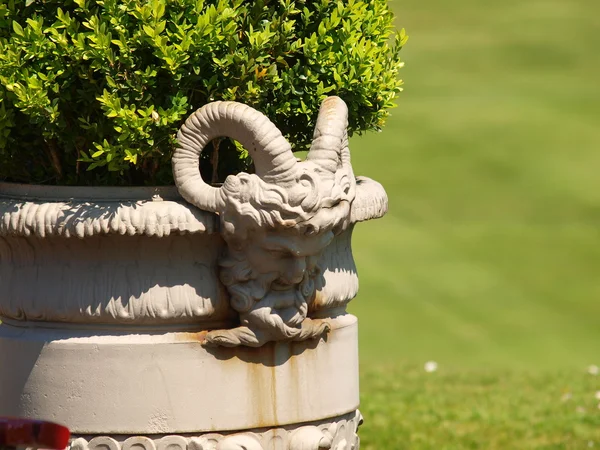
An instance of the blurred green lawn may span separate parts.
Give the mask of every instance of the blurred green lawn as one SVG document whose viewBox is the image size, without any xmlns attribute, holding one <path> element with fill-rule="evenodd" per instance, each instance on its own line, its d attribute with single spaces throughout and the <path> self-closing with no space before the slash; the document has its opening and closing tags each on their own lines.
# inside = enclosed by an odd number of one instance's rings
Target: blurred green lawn
<svg viewBox="0 0 600 450">
<path fill-rule="evenodd" d="M 476 438 L 490 421 L 471 426 L 470 439 L 449 444 L 437 426 L 423 429 L 423 415 L 398 413 L 406 408 L 405 394 L 415 393 L 415 379 L 434 375 L 444 386 L 442 398 L 455 398 L 462 409 L 480 404 L 458 382 L 454 391 L 452 381 L 468 379 L 470 384 L 503 374 L 516 384 L 486 384 L 482 395 L 518 397 L 523 375 L 539 381 L 553 375 L 580 385 L 588 365 L 600 363 L 600 0 L 596 0 L 428 0 L 392 0 L 398 25 L 405 27 L 411 38 L 403 51 L 405 90 L 382 133 L 353 138 L 351 143 L 355 173 L 379 180 L 389 193 L 390 211 L 384 219 L 356 226 L 354 248 L 362 289 L 349 310 L 360 317 L 363 408 L 369 410 L 363 430 L 363 449 L 427 448 L 586 448 L 591 442 L 600 447 L 600 410 L 596 408 L 588 428 L 546 440 L 505 442 L 498 447 Z M 531 401 L 548 402 L 547 417 L 555 417 L 554 408 L 561 405 L 559 384 L 532 381 L 529 393 Z M 429 435 L 432 440 L 410 445 L 411 434 L 398 434 L 398 440 L 377 441 L 380 430 L 407 428 L 390 418 L 398 417 Z M 425 374 L 421 368 L 428 359 L 439 362 L 438 374 Z M 487 412 L 495 417 L 506 412 L 491 402 Z M 380 406 L 373 402 L 383 394 Z"/>
</svg>

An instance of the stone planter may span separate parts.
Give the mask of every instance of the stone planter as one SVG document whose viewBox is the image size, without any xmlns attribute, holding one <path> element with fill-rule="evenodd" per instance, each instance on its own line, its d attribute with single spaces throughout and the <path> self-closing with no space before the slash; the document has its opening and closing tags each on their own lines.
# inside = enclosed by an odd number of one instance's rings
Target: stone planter
<svg viewBox="0 0 600 450">
<path fill-rule="evenodd" d="M 352 175 L 347 146 L 345 105 L 338 98 L 329 98 L 322 107 L 312 149 L 306 162 L 298 163 L 278 130 L 260 113 L 236 103 L 213 103 L 193 114 L 181 130 L 173 164 L 177 188 L 73 188 L 0 184 L 0 415 L 24 416 L 67 424 L 74 437 L 71 447 L 83 450 L 193 450 L 358 449 L 357 427 L 360 423 L 356 318 L 346 313 L 346 306 L 358 291 L 358 280 L 349 242 L 356 222 L 383 216 L 387 208 L 386 194 L 379 183 Z M 253 154 L 257 174 L 230 176 L 220 190 L 203 184 L 197 168 L 199 154 L 210 139 L 226 135 L 237 139 Z"/>
</svg>

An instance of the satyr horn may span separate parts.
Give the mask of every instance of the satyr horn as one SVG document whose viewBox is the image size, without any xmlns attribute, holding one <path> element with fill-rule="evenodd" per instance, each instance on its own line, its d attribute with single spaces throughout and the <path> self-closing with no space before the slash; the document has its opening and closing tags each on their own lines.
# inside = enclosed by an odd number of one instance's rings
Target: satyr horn
<svg viewBox="0 0 600 450">
<path fill-rule="evenodd" d="M 316 124 L 312 144 L 306 159 L 314 162 L 324 169 L 332 173 L 335 173 L 340 163 L 345 166 L 349 163 L 348 138 L 347 134 L 348 118 L 348 110 L 344 101 L 336 95 L 325 99 L 322 104 L 319 113 Z"/>
<path fill-rule="evenodd" d="M 265 115 L 246 105 L 235 102 L 214 102 L 204 106 L 192 114 L 180 129 L 177 136 L 178 144 L 172 159 L 173 173 L 176 186 L 184 199 L 202 209 L 214 212 L 221 211 L 225 204 L 220 188 L 211 187 L 203 181 L 199 169 L 199 157 L 204 148 L 209 142 L 218 137 L 230 137 L 241 143 L 249 152 L 254 162 L 257 175 L 267 182 L 273 182 L 287 179 L 289 174 L 294 170 L 296 163 L 290 145 L 277 128 Z"/>
</svg>

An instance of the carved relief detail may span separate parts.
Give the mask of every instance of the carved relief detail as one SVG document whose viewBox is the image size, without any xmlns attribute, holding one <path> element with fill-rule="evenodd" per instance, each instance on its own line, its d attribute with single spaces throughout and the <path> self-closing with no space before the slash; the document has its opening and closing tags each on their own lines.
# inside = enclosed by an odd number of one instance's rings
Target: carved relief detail
<svg viewBox="0 0 600 450">
<path fill-rule="evenodd" d="M 182 202 L 168 201 L 142 201 L 130 202 L 116 201 L 94 202 L 47 202 L 6 199 L 0 198 L 0 236 L 22 236 L 80 238 L 102 235 L 140 235 L 161 237 L 173 234 L 209 234 L 215 231 L 215 216 L 205 211 L 192 210 Z"/>
<path fill-rule="evenodd" d="M 313 144 L 305 161 L 298 163 L 283 135 L 264 115 L 246 105 L 230 102 L 214 102 L 200 109 L 188 119 L 178 134 L 179 147 L 172 158 L 176 189 L 105 188 L 95 189 L 34 186 L 0 183 L 0 317 L 4 320 L 85 324 L 94 327 L 133 325 L 153 328 L 161 325 L 208 330 L 204 344 L 231 346 L 245 345 L 258 347 L 269 341 L 317 339 L 329 330 L 326 319 L 343 313 L 346 305 L 358 292 L 358 280 L 350 246 L 353 223 L 383 216 L 387 209 L 387 197 L 381 185 L 367 178 L 353 176 L 348 145 L 346 104 L 335 96 L 324 101 L 316 123 Z M 203 183 L 197 163 L 204 146 L 215 137 L 230 136 L 245 145 L 253 158 L 257 173 L 229 176 L 220 189 Z"/>
<path fill-rule="evenodd" d="M 187 450 L 188 443 L 187 439 L 181 436 L 171 435 L 173 436 L 166 436 L 159 440 L 156 446 L 157 450 Z"/>
<path fill-rule="evenodd" d="M 183 435 L 171 435 L 155 438 L 143 436 L 121 437 L 111 437 L 105 436 L 95 437 L 88 441 L 82 437 L 73 439 L 67 450 L 359 450 L 359 439 L 357 433 L 358 428 L 362 423 L 362 417 L 359 411 L 343 416 L 334 421 L 325 421 L 316 424 L 306 425 L 296 428 L 289 426 L 266 430 L 260 430 L 226 434 L 214 433 L 207 433 L 199 436 Z"/>
<path fill-rule="evenodd" d="M 0 237 L 0 314 L 3 319 L 94 324 L 177 325 L 211 328 L 211 324 L 230 324 L 233 317 L 227 300 L 229 295 L 218 279 L 215 268 L 223 243 L 219 235 L 173 235 L 161 238 L 141 236 L 93 236 L 82 239 L 42 238 L 31 236 Z"/>
<path fill-rule="evenodd" d="M 175 183 L 182 197 L 200 209 L 218 213 L 223 237 L 228 247 L 220 262 L 220 278 L 230 293 L 230 305 L 240 316 L 240 326 L 232 329 L 210 331 L 206 336 L 206 344 L 229 346 L 244 345 L 258 347 L 269 341 L 318 338 L 330 329 L 326 322 L 312 320 L 308 314 L 316 298 L 319 281 L 323 279 L 320 257 L 336 236 L 348 229 L 357 185 L 351 166 L 347 132 L 348 112 L 346 105 L 339 97 L 329 97 L 322 104 L 316 124 L 312 145 L 305 161 L 299 162 L 294 156 L 290 145 L 273 123 L 261 113 L 243 104 L 232 102 L 214 102 L 203 107 L 190 116 L 179 131 L 177 148 L 172 159 Z M 234 138 L 247 148 L 255 163 L 256 174 L 242 173 L 228 177 L 220 188 L 210 186 L 204 182 L 198 169 L 199 158 L 204 148 L 212 139 L 223 136 Z"/>
<path fill-rule="evenodd" d="M 99 324 L 170 325 L 175 324 L 200 326 L 204 329 L 214 328 L 216 323 L 231 323 L 233 318 L 229 301 L 230 296 L 217 274 L 218 256 L 223 250 L 224 242 L 219 235 L 201 235 L 173 235 L 159 239 L 142 236 L 96 236 L 78 239 L 45 238 L 16 236 L 0 237 L 0 284 L 4 288 L 0 293 L 0 315 L 3 319 Z M 346 230 L 337 235 L 322 253 L 315 269 L 314 280 L 316 293 L 309 306 L 309 317 L 327 318 L 330 310 L 342 308 L 354 298 L 358 290 L 358 278 L 351 250 L 352 225 Z M 59 278 L 62 283 L 52 283 Z"/>
</svg>

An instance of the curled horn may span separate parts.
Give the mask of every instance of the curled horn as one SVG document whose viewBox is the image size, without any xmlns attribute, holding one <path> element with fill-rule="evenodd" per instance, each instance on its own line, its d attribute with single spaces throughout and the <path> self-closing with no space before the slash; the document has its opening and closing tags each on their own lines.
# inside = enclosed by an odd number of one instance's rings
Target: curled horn
<svg viewBox="0 0 600 450">
<path fill-rule="evenodd" d="M 344 101 L 336 95 L 325 99 L 322 104 L 319 113 L 310 150 L 307 156 L 307 160 L 311 160 L 329 172 L 335 173 L 340 163 L 345 166 L 349 164 L 348 137 L 347 133 L 348 119 L 348 110 Z"/>
<path fill-rule="evenodd" d="M 255 164 L 256 174 L 267 182 L 271 182 L 287 179 L 294 170 L 296 163 L 290 145 L 277 128 L 265 115 L 246 105 L 235 102 L 214 102 L 204 106 L 192 114 L 180 129 L 177 136 L 178 144 L 172 159 L 173 172 L 175 183 L 182 197 L 199 208 L 214 212 L 222 211 L 225 201 L 221 189 L 210 186 L 202 179 L 199 169 L 200 154 L 208 143 L 218 137 L 230 137 L 241 143 L 249 152 Z"/>
</svg>

